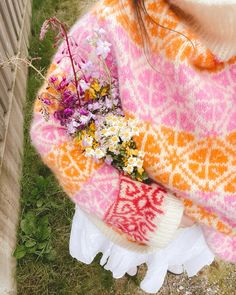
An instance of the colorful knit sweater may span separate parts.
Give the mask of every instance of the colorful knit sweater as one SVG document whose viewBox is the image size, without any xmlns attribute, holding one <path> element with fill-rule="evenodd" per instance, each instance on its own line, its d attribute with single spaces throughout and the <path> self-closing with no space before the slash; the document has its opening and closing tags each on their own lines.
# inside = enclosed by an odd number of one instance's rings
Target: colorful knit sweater
<svg viewBox="0 0 236 295">
<path fill-rule="evenodd" d="M 225 260 L 236 262 L 236 99 L 236 58 L 232 58 L 226 62 L 220 61 L 209 49 L 205 48 L 198 38 L 170 8 L 165 0 L 146 0 L 148 14 L 158 23 L 170 29 L 165 29 L 151 20 L 149 16 L 145 16 L 145 24 L 150 37 L 149 54 L 144 54 L 139 27 L 130 1 L 102 0 L 71 28 L 70 33 L 80 46 L 78 54 L 87 60 L 89 49 L 84 41 L 92 32 L 94 27 L 102 27 L 106 32 L 107 40 L 113 45 L 109 58 L 111 71 L 118 77 L 120 95 L 125 115 L 139 119 L 140 135 L 134 138 L 139 149 L 145 151 L 144 167 L 155 183 L 151 185 L 142 184 L 123 176 L 114 168 L 105 164 L 98 164 L 80 153 L 75 143 L 66 135 L 64 130 L 56 120 L 45 121 L 40 112 L 39 103 L 35 101 L 33 118 L 30 131 L 32 142 L 44 162 L 54 173 L 68 196 L 85 211 L 96 225 L 115 242 L 137 251 L 146 251 L 165 246 L 173 237 L 182 217 L 183 211 L 201 224 L 204 231 L 207 242 L 216 255 Z M 67 62 L 56 63 L 61 59 L 64 43 L 52 60 L 49 74 L 68 74 L 72 70 Z M 45 84 L 38 92 L 53 95 L 53 90 L 47 89 Z M 174 29 L 182 34 L 174 33 Z"/>
</svg>

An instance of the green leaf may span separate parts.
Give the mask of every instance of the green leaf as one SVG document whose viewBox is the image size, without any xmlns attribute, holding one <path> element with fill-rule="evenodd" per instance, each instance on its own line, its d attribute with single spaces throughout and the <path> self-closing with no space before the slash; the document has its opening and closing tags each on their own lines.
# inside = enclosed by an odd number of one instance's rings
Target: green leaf
<svg viewBox="0 0 236 295">
<path fill-rule="evenodd" d="M 36 253 L 37 248 L 35 245 L 34 247 L 28 248 L 27 249 L 27 253 L 34 254 L 32 253 Z"/>
<path fill-rule="evenodd" d="M 28 240 L 27 242 L 26 240 L 25 246 L 28 248 L 32 247 L 36 245 L 36 241 L 32 240 Z"/>
<path fill-rule="evenodd" d="M 49 226 L 48 215 L 46 215 L 44 216 L 39 218 L 37 226 L 37 231 L 36 235 L 39 240 L 42 241 L 46 240 L 50 235 L 51 231 L 51 228 Z"/>
<path fill-rule="evenodd" d="M 13 253 L 13 255 L 16 259 L 20 259 L 24 257 L 26 253 L 26 249 L 24 245 L 19 245 L 19 247 L 18 245 Z"/>
<path fill-rule="evenodd" d="M 27 235 L 31 235 L 35 233 L 36 231 L 36 215 L 31 211 L 26 213 L 24 219 L 21 220 L 20 225 L 21 230 Z"/>
<path fill-rule="evenodd" d="M 42 249 L 46 247 L 48 242 L 46 241 L 44 242 L 42 242 L 37 244 L 37 248 L 41 250 Z"/>
<path fill-rule="evenodd" d="M 49 227 L 44 227 L 41 232 L 41 239 L 44 240 L 48 238 L 50 236 L 51 232 L 51 228 Z"/>
<path fill-rule="evenodd" d="M 39 209 L 40 206 L 41 208 L 44 202 L 42 199 L 39 199 L 36 204 Z"/>
</svg>

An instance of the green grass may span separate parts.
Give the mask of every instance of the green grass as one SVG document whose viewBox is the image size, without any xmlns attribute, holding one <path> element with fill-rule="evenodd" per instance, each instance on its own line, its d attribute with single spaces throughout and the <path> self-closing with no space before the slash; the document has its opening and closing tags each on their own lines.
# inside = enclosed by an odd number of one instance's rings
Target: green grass
<svg viewBox="0 0 236 295">
<path fill-rule="evenodd" d="M 69 243 L 70 229 L 75 206 L 62 191 L 54 177 L 48 168 L 44 166 L 36 152 L 30 144 L 29 129 L 32 116 L 32 108 L 38 88 L 43 83 L 31 69 L 29 73 L 27 96 L 27 101 L 25 105 L 24 144 L 24 160 L 22 181 L 21 214 L 20 221 L 24 220 L 28 212 L 32 212 L 37 220 L 41 220 L 45 217 L 49 219 L 42 228 L 42 232 L 46 236 L 45 240 L 49 248 L 48 253 L 35 250 L 34 246 L 30 248 L 32 253 L 26 253 L 24 257 L 17 261 L 17 282 L 19 295 L 84 295 L 115 295 L 144 294 L 138 286 L 145 270 L 145 266 L 141 267 L 138 275 L 134 278 L 127 276 L 119 280 L 114 280 L 110 272 L 103 269 L 99 264 L 100 255 L 97 256 L 92 264 L 88 265 L 78 262 L 69 255 Z M 37 68 L 46 70 L 50 63 L 51 58 L 54 52 L 52 48 L 52 36 L 48 35 L 44 42 L 39 42 L 38 38 L 41 25 L 47 17 L 56 16 L 70 26 L 79 16 L 87 4 L 86 0 L 33 0 L 32 35 L 30 43 L 30 56 L 43 58 L 34 62 Z M 205 283 L 206 272 L 199 276 L 190 280 L 183 276 L 176 276 L 169 275 L 160 294 L 171 295 L 177 294 L 175 284 L 176 282 L 184 286 L 186 290 L 191 290 L 190 284 L 198 291 L 191 294 L 203 294 L 207 286 L 219 286 L 221 290 L 225 288 L 225 277 L 216 282 L 218 274 L 212 268 L 209 274 L 209 283 Z M 43 239 L 40 234 L 35 238 L 30 232 L 31 228 L 28 228 L 29 236 L 25 235 L 19 226 L 18 235 L 18 245 L 24 244 L 23 238 L 34 240 Z M 228 285 L 227 292 L 234 292 L 233 285 L 235 278 L 235 267 L 229 269 L 224 268 L 232 285 Z M 32 228 L 39 225 L 35 223 Z"/>
</svg>

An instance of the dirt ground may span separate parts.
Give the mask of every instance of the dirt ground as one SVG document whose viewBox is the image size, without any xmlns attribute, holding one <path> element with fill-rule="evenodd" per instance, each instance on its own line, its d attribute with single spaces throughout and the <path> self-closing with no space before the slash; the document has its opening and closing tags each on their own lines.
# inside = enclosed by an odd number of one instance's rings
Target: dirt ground
<svg viewBox="0 0 236 295">
<path fill-rule="evenodd" d="M 174 275 L 170 273 L 166 276 L 165 282 L 163 286 L 160 291 L 155 294 L 162 295 L 227 295 L 236 295 L 236 265 L 220 262 L 219 260 L 215 260 L 210 266 L 206 267 L 195 276 L 189 279 L 186 274 L 180 275 Z M 139 289 L 134 290 L 134 286 L 131 284 L 127 287 L 127 292 L 123 293 L 114 293 L 121 295 L 142 295 L 149 294 Z M 138 277 L 140 281 L 145 270 L 143 265 L 139 270 Z M 119 284 L 122 285 L 122 280 L 119 280 L 116 282 L 117 288 Z"/>
</svg>

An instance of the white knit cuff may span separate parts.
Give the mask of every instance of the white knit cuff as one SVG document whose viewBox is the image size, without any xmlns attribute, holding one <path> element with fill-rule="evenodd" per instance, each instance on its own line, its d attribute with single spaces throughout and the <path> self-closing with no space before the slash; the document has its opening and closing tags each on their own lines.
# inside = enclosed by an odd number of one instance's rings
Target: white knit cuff
<svg viewBox="0 0 236 295">
<path fill-rule="evenodd" d="M 164 210 L 164 214 L 160 216 L 159 214 L 153 222 L 156 224 L 156 231 L 152 232 L 150 232 L 148 245 L 153 247 L 156 248 L 164 248 L 172 239 L 175 235 L 175 233 L 181 221 L 182 215 L 183 215 L 184 207 L 183 202 L 178 199 L 172 195 L 170 194 L 169 194 L 165 196 L 163 208 Z"/>
</svg>

